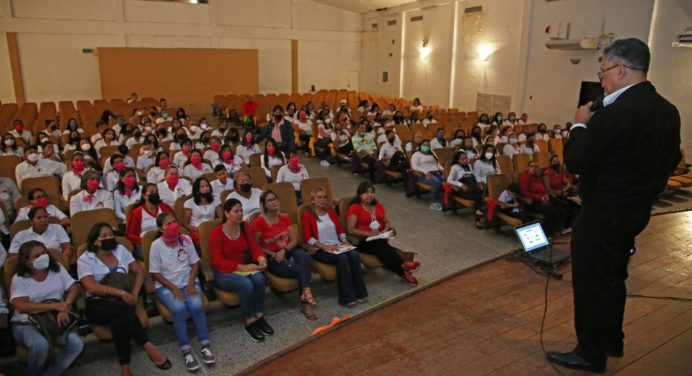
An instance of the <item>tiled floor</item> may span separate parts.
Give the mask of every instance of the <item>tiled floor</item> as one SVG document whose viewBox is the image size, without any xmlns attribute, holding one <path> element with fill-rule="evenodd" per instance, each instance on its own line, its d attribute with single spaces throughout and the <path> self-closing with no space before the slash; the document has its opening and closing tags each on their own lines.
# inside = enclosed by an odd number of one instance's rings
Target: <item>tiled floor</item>
<svg viewBox="0 0 692 376">
<path fill-rule="evenodd" d="M 319 301 L 317 322 L 307 321 L 300 311 L 296 294 L 277 295 L 267 289 L 267 316 L 277 333 L 263 343 L 254 343 L 244 331 L 239 308 L 226 308 L 213 301 L 208 318 L 213 345 L 218 361 L 216 366 L 209 368 L 203 367 L 196 373 L 204 375 L 227 375 L 234 374 L 309 340 L 312 329 L 331 322 L 332 317 L 343 317 L 346 313 L 354 315 L 378 308 L 386 302 L 412 291 L 411 287 L 392 274 L 379 268 L 367 271 L 366 280 L 370 296 L 367 302 L 351 308 L 342 307 L 337 304 L 335 283 L 322 282 L 316 274 L 313 287 Z M 378 199 L 384 204 L 391 219 L 398 231 L 394 244 L 405 250 L 418 252 L 417 259 L 424 264 L 417 275 L 421 282 L 417 290 L 424 290 L 427 284 L 507 253 L 519 246 L 511 232 L 480 231 L 474 228 L 472 216 L 468 209 L 457 214 L 435 212 L 429 209 L 427 199 L 406 198 L 400 183 L 391 187 L 381 184 L 377 186 Z M 187 373 L 178 354 L 178 346 L 170 325 L 156 318 L 151 320 L 148 331 L 152 339 L 173 361 L 174 368 L 166 372 L 160 371 L 152 366 L 144 353 L 137 349 L 133 355 L 133 370 L 134 374 L 165 375 L 181 375 Z M 69 371 L 67 375 L 118 375 L 119 371 L 112 344 L 99 342 L 89 335 L 85 351 Z M 353 196 L 361 177 L 351 175 L 347 168 L 322 167 L 313 160 L 304 160 L 312 176 L 326 176 L 330 179 L 334 198 Z M 467 285 L 481 290 L 501 280 L 501 285 L 488 291 L 513 296 L 514 287 L 520 280 L 507 280 L 514 270 L 524 267 L 514 263 L 486 275 L 476 270 L 471 272 L 472 279 Z M 428 323 L 418 315 L 434 313 L 439 309 L 430 303 L 418 304 L 417 296 L 405 299 L 421 310 L 414 315 L 404 310 L 405 326 L 418 326 L 425 328 L 446 320 L 435 320 Z M 470 294 L 451 301 L 444 301 L 440 303 L 461 309 L 486 300 L 488 296 Z M 380 373 L 373 369 L 358 369 L 355 364 L 341 369 L 386 374 L 426 373 L 424 367 L 398 372 L 395 365 L 389 364 L 394 367 Z M 484 338 L 501 323 L 494 323 L 487 328 L 478 325 L 480 319 L 473 319 L 477 327 L 463 339 Z M 311 357 L 290 358 L 292 370 L 314 373 L 307 365 L 315 362 Z M 531 289 L 518 294 L 512 305 L 515 311 L 529 303 L 517 299 L 522 296 L 537 300 Z M 7 375 L 21 374 L 21 366 L 6 363 L 0 370 Z M 492 342 L 466 349 L 473 355 L 492 350 Z M 517 338 L 532 338 L 535 334 L 534 329 L 518 329 L 511 334 Z M 455 356 L 446 355 L 429 358 L 442 368 Z M 430 342 L 424 334 L 415 339 L 417 349 Z M 403 346 L 385 350 L 393 357 L 397 354 L 407 352 Z M 520 312 L 534 319 L 539 313 L 536 307 Z M 376 321 L 376 327 L 388 328 L 393 325 L 382 319 Z M 558 310 L 561 318 L 570 316 L 569 307 Z M 540 286 L 540 282 L 527 279 L 526 288 Z M 369 345 L 359 349 L 356 355 L 367 355 L 370 349 Z M 362 321 L 379 317 L 379 313 L 353 323 L 360 325 Z M 445 328 L 452 337 L 457 327 L 450 326 Z M 535 278 L 532 272 L 524 270 L 525 278 Z M 492 309 L 483 308 L 483 315 L 492 314 Z M 358 332 L 365 336 L 371 330 L 366 328 Z M 558 303 L 569 300 L 564 296 Z M 190 326 L 191 338 L 195 330 Z M 365 341 L 359 337 L 354 342 Z M 298 348 L 297 355 L 305 348 Z"/>
<path fill-rule="evenodd" d="M 300 348 L 263 365 L 253 371 L 252 375 L 552 375 L 558 374 L 545 359 L 540 343 L 540 327 L 544 304 L 545 278 L 520 263 L 499 259 L 471 270 L 340 327 Z M 637 240 L 637 254 L 631 259 L 628 293 L 645 295 L 683 297 L 689 301 L 682 301 L 633 297 L 628 298 L 625 316 L 625 357 L 610 358 L 606 373 L 617 375 L 690 375 L 692 360 L 689 356 L 692 344 L 692 297 L 692 212 L 655 216 L 646 230 Z M 543 336 L 546 349 L 568 352 L 574 344 L 572 313 L 571 271 L 568 266 L 563 268 L 566 277 L 560 281 L 552 280 L 549 289 L 549 303 Z M 580 374 L 575 371 L 559 368 L 563 374 Z"/>
</svg>

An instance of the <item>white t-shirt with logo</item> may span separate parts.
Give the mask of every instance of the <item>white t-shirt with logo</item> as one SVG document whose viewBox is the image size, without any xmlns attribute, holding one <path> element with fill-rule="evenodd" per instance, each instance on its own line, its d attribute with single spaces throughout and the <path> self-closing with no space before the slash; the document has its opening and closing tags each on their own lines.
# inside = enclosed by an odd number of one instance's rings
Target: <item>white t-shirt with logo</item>
<svg viewBox="0 0 692 376">
<path fill-rule="evenodd" d="M 31 276 L 21 277 L 15 274 L 12 279 L 12 284 L 10 293 L 11 301 L 17 298 L 26 298 L 32 303 L 39 303 L 51 299 L 62 301 L 65 293 L 76 281 L 72 278 L 62 265 L 58 265 L 60 270 L 57 272 L 49 270 L 47 278 L 40 282 L 34 280 Z M 28 322 L 28 315 L 16 310 L 10 322 Z"/>
<path fill-rule="evenodd" d="M 149 273 L 159 273 L 177 287 L 182 288 L 187 287 L 192 264 L 199 262 L 199 258 L 197 254 L 192 240 L 187 235 L 180 235 L 181 240 L 176 246 L 172 248 L 167 245 L 161 237 L 157 239 L 152 243 L 149 256 Z M 164 286 L 156 280 L 155 285 L 156 289 Z"/>
</svg>

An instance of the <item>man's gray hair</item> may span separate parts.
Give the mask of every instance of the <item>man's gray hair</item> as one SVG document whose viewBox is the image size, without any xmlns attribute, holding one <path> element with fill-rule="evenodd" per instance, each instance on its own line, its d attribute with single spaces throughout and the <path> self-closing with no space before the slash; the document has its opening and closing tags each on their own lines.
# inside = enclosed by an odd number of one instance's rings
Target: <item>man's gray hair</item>
<svg viewBox="0 0 692 376">
<path fill-rule="evenodd" d="M 602 54 L 607 59 L 618 59 L 624 61 L 627 67 L 633 70 L 643 71 L 644 73 L 648 72 L 650 60 L 650 54 L 648 46 L 640 40 L 635 38 L 629 38 L 627 39 L 620 39 L 615 41 L 609 46 L 604 48 Z"/>
</svg>

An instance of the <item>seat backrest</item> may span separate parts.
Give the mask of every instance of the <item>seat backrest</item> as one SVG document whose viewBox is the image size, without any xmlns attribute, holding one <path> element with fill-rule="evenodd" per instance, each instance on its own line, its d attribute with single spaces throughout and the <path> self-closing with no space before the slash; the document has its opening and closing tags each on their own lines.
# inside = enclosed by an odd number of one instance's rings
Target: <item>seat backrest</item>
<svg viewBox="0 0 692 376">
<path fill-rule="evenodd" d="M 210 234 L 213 228 L 221 224 L 221 219 L 213 219 L 215 220 L 206 221 L 200 224 L 199 228 L 200 246 L 202 255 L 201 260 L 202 264 L 210 268 L 211 266 L 210 250 L 209 241 Z"/>
<path fill-rule="evenodd" d="M 174 212 L 176 219 L 182 228 L 183 226 L 184 228 L 185 220 L 185 212 L 184 203 L 193 196 L 191 195 L 186 195 L 184 196 L 179 197 L 175 200 L 174 207 Z"/>
<path fill-rule="evenodd" d="M 159 234 L 159 230 L 150 230 L 145 233 L 142 237 L 142 241 L 141 246 L 143 259 L 147 274 L 148 273 L 149 267 L 149 255 L 152 244 Z"/>
<path fill-rule="evenodd" d="M 220 199 L 222 207 L 225 202 L 227 198 L 234 190 L 230 189 L 226 190 L 224 190 L 220 195 Z"/>
<path fill-rule="evenodd" d="M 440 165 L 444 167 L 446 163 L 452 159 L 455 151 L 453 148 L 447 147 L 443 147 L 445 148 L 439 148 L 434 150 L 434 153 L 436 156 Z"/>
<path fill-rule="evenodd" d="M 534 143 L 538 148 L 541 151 L 548 151 L 549 146 L 548 142 L 543 139 L 539 139 L 541 140 L 535 140 Z"/>
<path fill-rule="evenodd" d="M 261 167 L 261 163 L 260 156 L 263 154 L 259 153 L 254 153 L 249 156 L 249 166 L 252 167 Z"/>
<path fill-rule="evenodd" d="M 352 196 L 346 196 L 348 197 L 343 197 L 339 202 L 339 219 L 341 223 L 345 230 L 347 228 L 346 223 L 346 213 L 348 210 L 354 197 Z"/>
<path fill-rule="evenodd" d="M 509 156 L 505 155 L 496 155 L 495 158 L 501 172 L 510 175 L 508 176 L 512 176 L 514 171 L 512 159 Z"/>
<path fill-rule="evenodd" d="M 297 203 L 293 184 L 288 182 L 281 182 L 277 183 L 271 183 L 266 185 L 264 189 L 273 191 L 279 199 L 281 211 L 282 211 L 289 215 L 292 223 L 297 223 Z"/>
<path fill-rule="evenodd" d="M 72 215 L 71 222 L 72 238 L 74 247 L 78 247 L 86 242 L 87 234 L 94 224 L 104 222 L 110 225 L 116 231 L 121 221 L 116 215 L 112 208 L 99 208 L 96 209 L 81 211 Z"/>
<path fill-rule="evenodd" d="M 60 192 L 60 181 L 56 177 L 52 176 L 42 176 L 40 177 L 36 177 L 24 179 L 22 181 L 20 190 L 23 196 L 27 196 L 30 191 L 35 188 L 41 188 L 47 195 L 58 198 L 61 197 Z"/>
<path fill-rule="evenodd" d="M 330 204 L 334 202 L 332 193 L 331 186 L 329 179 L 325 177 L 316 177 L 302 180 L 300 184 L 301 190 L 301 194 L 302 202 L 307 203 L 311 202 L 310 196 L 312 191 L 316 188 L 321 187 L 325 189 L 327 194 L 327 199 Z"/>
<path fill-rule="evenodd" d="M 538 151 L 540 152 L 535 152 L 533 156 L 533 160 L 538 163 L 539 167 L 540 168 L 544 169 L 550 166 L 550 153 L 546 151 Z"/>
<path fill-rule="evenodd" d="M 0 176 L 9 178 L 16 183 L 16 167 L 21 161 L 19 157 L 15 155 L 8 155 L 6 156 L 0 156 Z"/>
<path fill-rule="evenodd" d="M 243 168 L 239 170 L 238 169 L 238 173 L 244 172 L 249 174 L 252 178 L 253 182 L 253 188 L 263 189 L 268 182 L 265 170 L 258 166 L 256 167 Z"/>
<path fill-rule="evenodd" d="M 532 156 L 528 154 L 524 153 L 517 153 L 519 154 L 514 154 L 513 159 L 513 171 L 515 172 L 524 170 L 528 168 L 528 163 L 532 160 Z"/>
<path fill-rule="evenodd" d="M 491 198 L 496 200 L 504 189 L 510 184 L 510 179 L 509 175 L 504 174 L 497 174 L 491 175 L 487 177 L 488 191 L 488 196 Z"/>
</svg>

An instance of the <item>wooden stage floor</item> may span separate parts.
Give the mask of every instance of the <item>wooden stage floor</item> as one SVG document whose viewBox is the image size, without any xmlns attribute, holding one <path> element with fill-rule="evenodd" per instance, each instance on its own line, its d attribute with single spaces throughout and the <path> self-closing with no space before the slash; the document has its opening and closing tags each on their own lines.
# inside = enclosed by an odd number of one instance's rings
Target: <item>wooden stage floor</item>
<svg viewBox="0 0 692 376">
<path fill-rule="evenodd" d="M 521 263 L 502 258 L 480 266 L 341 326 L 248 372 L 254 375 L 557 375 L 544 357 L 539 338 L 541 319 L 543 314 L 545 278 Z M 623 358 L 609 358 L 606 373 L 616 375 L 692 375 L 692 302 L 673 300 L 630 297 L 627 301 L 625 317 L 625 354 Z M 648 227 L 637 239 L 637 252 L 630 262 L 629 294 L 692 298 L 692 211 L 653 217 Z M 551 280 L 548 295 L 549 302 L 543 337 L 546 350 L 569 351 L 575 343 L 572 312 L 571 271 L 568 265 L 562 268 L 564 280 Z M 562 374 L 580 374 L 571 370 L 560 368 Z"/>
</svg>

